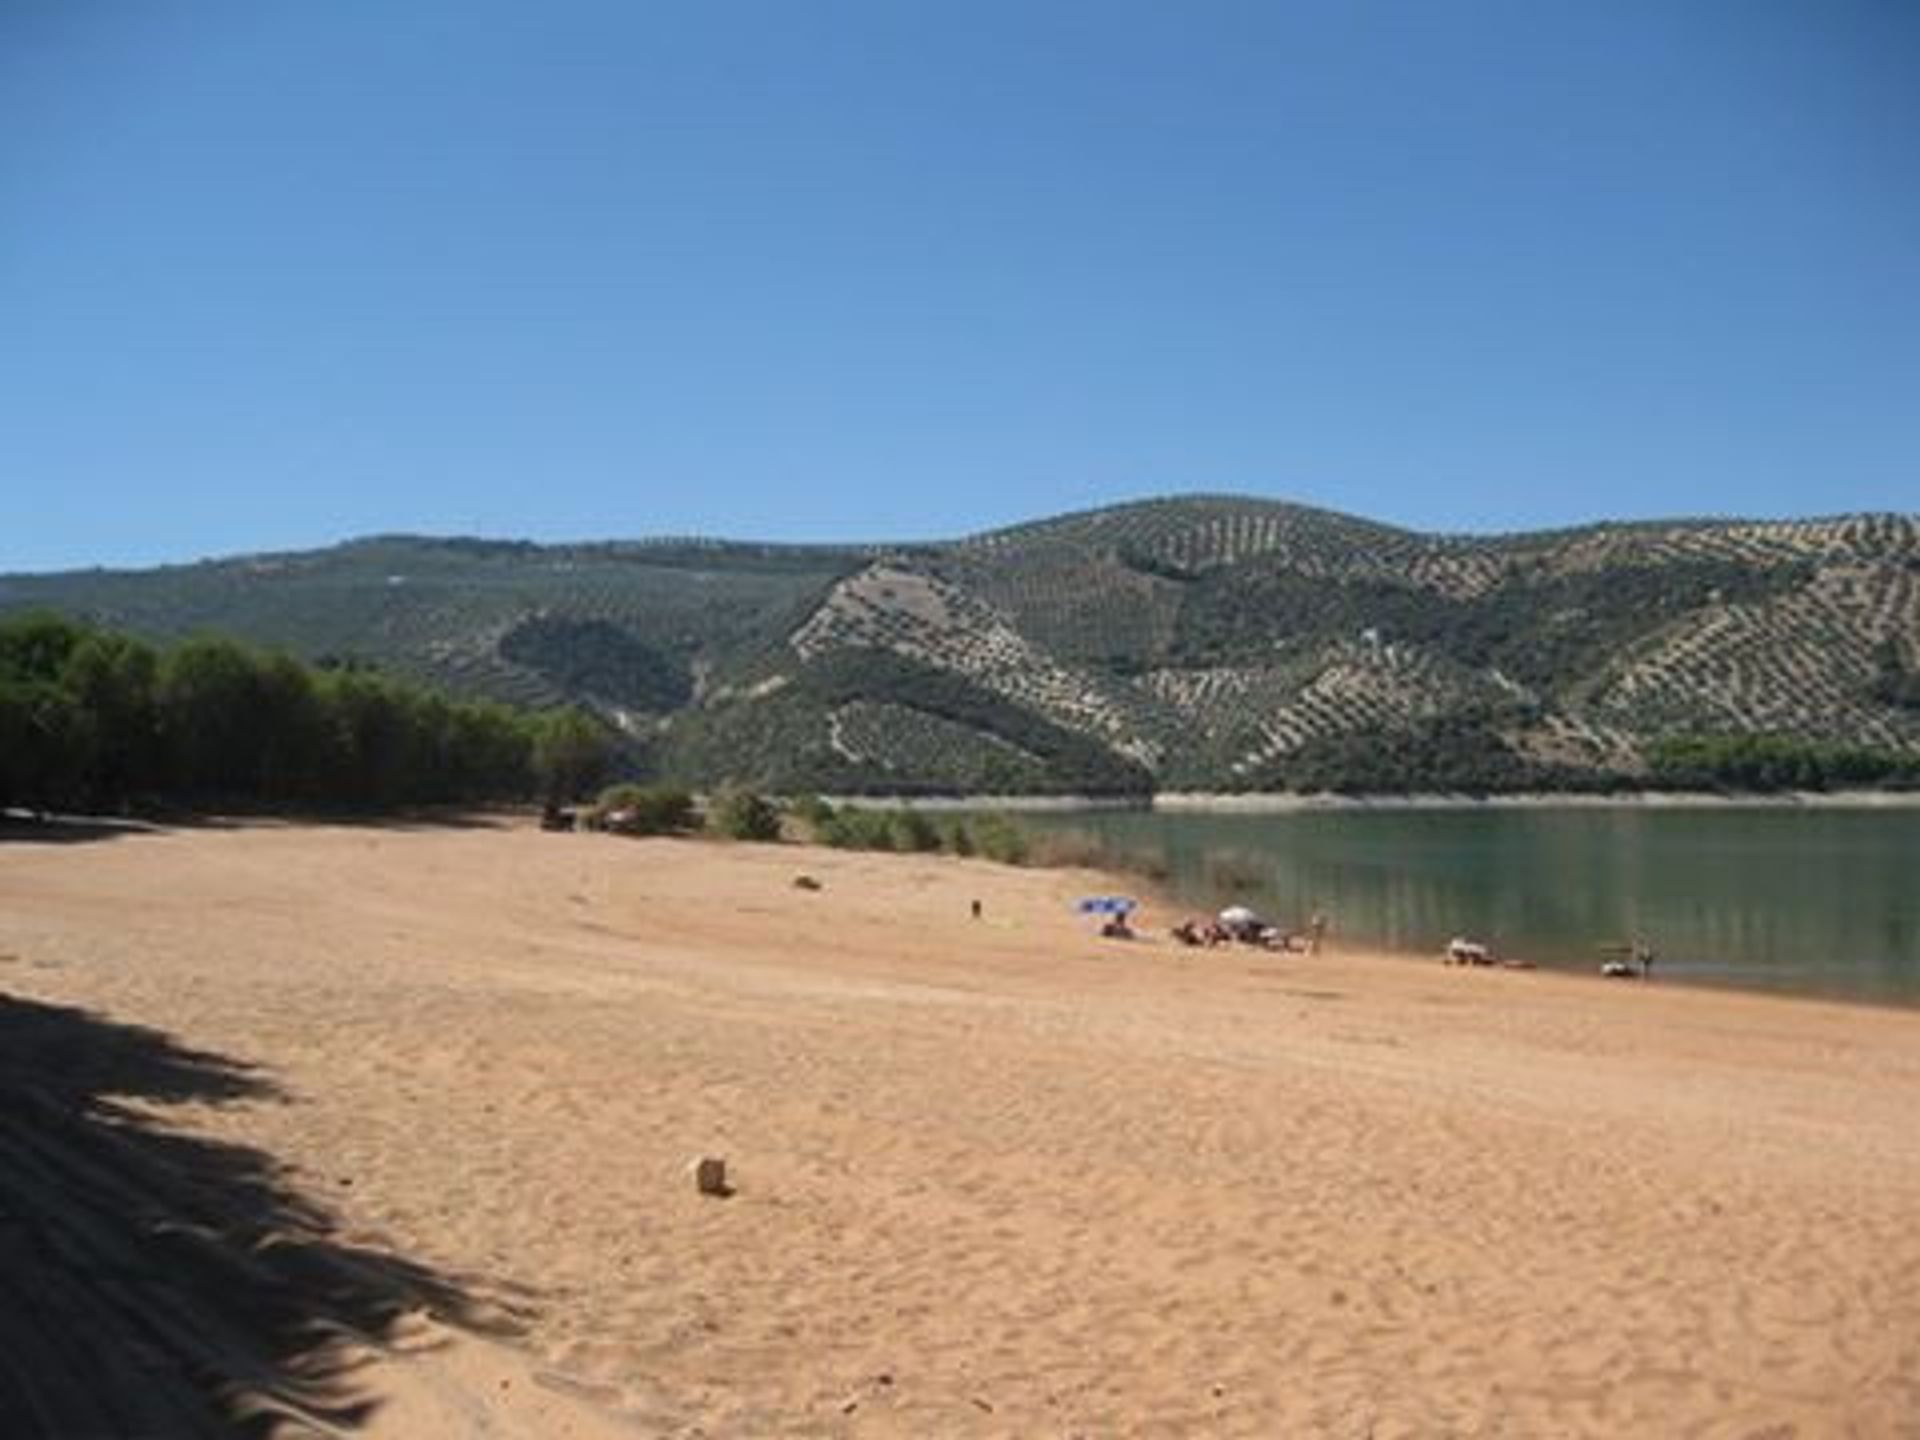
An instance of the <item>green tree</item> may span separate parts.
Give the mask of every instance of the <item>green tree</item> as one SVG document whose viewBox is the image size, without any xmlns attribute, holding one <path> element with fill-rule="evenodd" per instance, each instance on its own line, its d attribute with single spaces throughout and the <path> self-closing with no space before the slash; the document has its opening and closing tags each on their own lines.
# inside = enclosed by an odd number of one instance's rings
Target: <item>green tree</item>
<svg viewBox="0 0 1920 1440">
<path fill-rule="evenodd" d="M 234 796 L 257 794 L 262 769 L 263 733 L 257 726 L 258 674 L 252 653 L 230 641 L 209 636 L 187 640 L 166 655 L 159 669 L 158 692 L 160 726 L 175 780 L 188 794 Z"/>
<path fill-rule="evenodd" d="M 69 651 L 60 671 L 59 687 L 87 714 L 94 739 L 89 773 L 82 780 L 89 804 L 100 806 L 124 806 L 138 795 L 160 789 L 164 782 L 157 694 L 157 658 L 149 647 L 126 636 L 92 631 Z"/>
<path fill-rule="evenodd" d="M 400 803 L 406 796 L 410 755 L 404 711 L 394 688 L 377 675 L 349 670 L 329 675 L 324 691 L 324 712 L 328 738 L 326 753 L 332 777 L 324 789 L 330 798 L 378 806 Z"/>
<path fill-rule="evenodd" d="M 0 679 L 0 804 L 23 805 L 36 810 L 48 810 L 82 803 L 85 798 L 85 778 L 91 771 L 96 738 L 90 717 L 67 693 L 48 681 Z"/>
<path fill-rule="evenodd" d="M 267 799 L 323 798 L 336 758 L 334 747 L 335 733 L 330 726 L 324 700 L 312 672 L 287 655 L 275 653 L 259 658 L 255 667 L 253 724 L 259 734 L 258 794 Z"/>
<path fill-rule="evenodd" d="M 23 681 L 55 682 L 73 651 L 92 633 L 89 628 L 62 616 L 48 612 L 32 612 L 0 624 L 0 677 Z"/>
<path fill-rule="evenodd" d="M 377 806 L 421 801 L 521 797 L 529 793 L 533 722 L 499 705 L 458 703 L 365 669 L 316 671 L 283 654 L 257 652 L 219 637 L 195 637 L 160 655 L 138 640 L 41 614 L 0 623 L 0 804 L 122 806 L 138 798 L 218 799 L 255 802 L 315 801 Z"/>
<path fill-rule="evenodd" d="M 456 706 L 448 720 L 447 743 L 450 753 L 448 783 L 455 797 L 519 798 L 530 793 L 533 726 L 528 720 L 498 703 L 471 703 Z"/>
<path fill-rule="evenodd" d="M 585 798 L 602 779 L 611 761 L 611 748 L 605 727 L 579 708 L 567 708 L 542 717 L 534 737 L 531 759 L 535 778 L 543 796 L 549 803 L 565 803 Z"/>
</svg>

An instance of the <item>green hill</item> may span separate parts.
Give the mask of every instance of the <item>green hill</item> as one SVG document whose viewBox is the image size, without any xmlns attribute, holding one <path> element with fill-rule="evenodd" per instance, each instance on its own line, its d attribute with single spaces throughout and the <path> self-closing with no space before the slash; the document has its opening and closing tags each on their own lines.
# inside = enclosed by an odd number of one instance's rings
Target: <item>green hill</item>
<svg viewBox="0 0 1920 1440">
<path fill-rule="evenodd" d="M 1487 537 L 1426 535 L 1302 506 L 1232 497 L 1186 497 L 1101 509 L 915 548 L 756 545 L 692 540 L 562 545 L 382 536 L 313 552 L 250 556 L 146 571 L 0 577 L 0 609 L 47 606 L 162 639 L 213 629 L 313 657 L 352 658 L 467 693 L 528 703 L 580 700 L 614 719 L 631 737 L 636 764 L 697 783 L 732 778 L 785 789 L 1138 792 L 1154 788 L 1511 788 L 1636 783 L 1677 738 L 1767 736 L 1783 743 L 1920 755 L 1920 519 L 1892 514 L 1791 522 L 1673 521 Z"/>
</svg>

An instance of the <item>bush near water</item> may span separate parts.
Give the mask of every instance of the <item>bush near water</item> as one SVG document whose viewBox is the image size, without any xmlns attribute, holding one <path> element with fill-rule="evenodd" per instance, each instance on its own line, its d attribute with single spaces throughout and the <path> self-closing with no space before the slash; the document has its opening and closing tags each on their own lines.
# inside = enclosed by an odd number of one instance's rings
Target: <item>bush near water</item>
<svg viewBox="0 0 1920 1440">
<path fill-rule="evenodd" d="M 1024 830 L 1004 815 L 950 816 L 939 822 L 914 809 L 880 809 L 847 805 L 837 807 L 815 797 L 802 797 L 789 806 L 812 841 L 837 848 L 915 853 L 946 852 L 960 857 L 975 856 L 1015 865 L 1028 862 L 1032 842 Z"/>
</svg>

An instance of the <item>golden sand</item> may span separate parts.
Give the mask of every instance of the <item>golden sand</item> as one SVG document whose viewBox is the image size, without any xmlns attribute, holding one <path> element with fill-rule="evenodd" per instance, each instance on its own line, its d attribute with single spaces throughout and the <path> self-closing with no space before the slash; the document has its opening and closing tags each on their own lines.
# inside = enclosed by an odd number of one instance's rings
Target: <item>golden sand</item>
<svg viewBox="0 0 1920 1440">
<path fill-rule="evenodd" d="M 1316 957 L 1097 940 L 1067 902 L 1111 880 L 956 860 L 471 828 L 249 827 L 0 849 L 0 993 L 162 1031 L 171 1042 L 247 1065 L 281 1097 L 132 1101 L 149 1124 L 266 1153 L 345 1245 L 407 1259 L 521 1325 L 516 1339 L 468 1340 L 433 1307 L 352 1341 L 360 1365 L 342 1378 L 371 1434 L 821 1436 L 1920 1436 L 1920 1014 L 1529 973 L 1467 970 L 1334 948 Z M 699 1196 L 686 1169 L 699 1154 L 725 1156 L 735 1194 Z M 51 1205 L 52 1180 L 13 1208 Z"/>
</svg>

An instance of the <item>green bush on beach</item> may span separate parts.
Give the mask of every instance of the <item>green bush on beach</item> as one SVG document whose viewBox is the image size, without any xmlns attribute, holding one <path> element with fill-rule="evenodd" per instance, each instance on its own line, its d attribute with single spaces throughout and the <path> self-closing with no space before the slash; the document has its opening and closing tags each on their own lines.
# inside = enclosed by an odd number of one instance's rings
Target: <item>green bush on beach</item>
<svg viewBox="0 0 1920 1440">
<path fill-rule="evenodd" d="M 588 817 L 589 827 L 615 830 L 622 834 L 655 835 L 687 833 L 696 828 L 697 815 L 693 797 L 687 790 L 673 786 L 620 783 L 603 790 Z"/>
<path fill-rule="evenodd" d="M 823 826 L 833 818 L 834 807 L 816 794 L 803 794 L 786 801 L 786 810 L 802 824 L 810 836 L 816 837 Z"/>
<path fill-rule="evenodd" d="M 990 814 L 975 818 L 970 824 L 971 841 L 975 853 L 984 858 L 1012 865 L 1026 865 L 1031 855 L 1031 842 L 1026 831 L 1006 815 Z"/>
<path fill-rule="evenodd" d="M 729 839 L 756 842 L 777 841 L 781 836 L 781 816 L 776 806 L 757 792 L 739 787 L 727 787 L 712 797 L 708 804 L 706 820 L 709 831 Z"/>
<path fill-rule="evenodd" d="M 914 853 L 946 852 L 961 857 L 977 856 L 1015 865 L 1027 863 L 1032 848 L 1027 832 L 1004 815 L 952 816 L 938 823 L 914 808 L 885 810 L 847 805 L 835 807 L 812 796 L 789 807 L 805 822 L 810 840 L 836 848 Z"/>
</svg>

